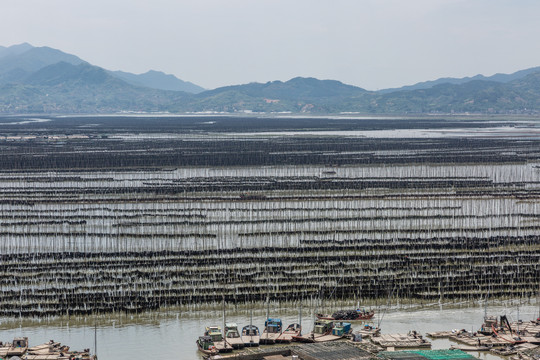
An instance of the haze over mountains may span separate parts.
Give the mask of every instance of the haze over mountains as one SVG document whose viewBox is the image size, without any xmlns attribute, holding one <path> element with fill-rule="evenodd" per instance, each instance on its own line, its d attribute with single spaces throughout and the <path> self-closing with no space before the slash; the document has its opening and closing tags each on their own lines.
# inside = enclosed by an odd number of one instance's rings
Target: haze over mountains
<svg viewBox="0 0 540 360">
<path fill-rule="evenodd" d="M 312 78 L 294 78 L 286 82 L 278 81 L 231 86 L 206 91 L 201 87 L 161 72 L 152 70 L 138 75 L 120 71 L 110 71 L 90 64 L 76 56 L 48 47 L 34 47 L 26 43 L 7 47 L 0 46 L 0 113 L 9 114 L 32 113 L 111 113 L 128 111 L 141 112 L 253 112 L 334 113 L 351 112 L 369 114 L 473 113 L 540 113 L 540 67 L 522 70 L 512 74 L 498 74 L 488 77 L 480 75 L 468 78 L 444 78 L 395 89 L 387 89 L 375 92 L 349 85 L 333 80 L 320 80 Z"/>
</svg>

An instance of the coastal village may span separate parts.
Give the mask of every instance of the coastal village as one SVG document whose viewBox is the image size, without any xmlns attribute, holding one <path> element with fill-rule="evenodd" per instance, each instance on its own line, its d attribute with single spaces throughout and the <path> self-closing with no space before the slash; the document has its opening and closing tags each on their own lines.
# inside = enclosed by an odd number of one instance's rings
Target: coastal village
<svg viewBox="0 0 540 360">
<path fill-rule="evenodd" d="M 540 360 L 540 318 L 510 322 L 506 315 L 494 316 L 486 315 L 476 331 L 470 331 L 463 329 L 451 329 L 421 334 L 412 329 L 407 333 L 385 333 L 371 321 L 375 312 L 358 309 L 338 311 L 330 315 L 318 314 L 311 332 L 303 334 L 301 324 L 293 323 L 287 326 L 279 318 L 266 318 L 262 331 L 251 323 L 240 329 L 236 323 L 225 323 L 223 329 L 218 326 L 208 326 L 196 342 L 198 349 L 206 360 L 228 359 L 243 360 L 276 360 L 280 359 L 303 360 L 351 360 L 356 359 L 369 360 L 460 360 L 475 359 L 477 354 L 484 353 L 514 360 Z M 448 349 L 432 349 L 432 340 L 449 339 L 452 344 Z"/>
</svg>

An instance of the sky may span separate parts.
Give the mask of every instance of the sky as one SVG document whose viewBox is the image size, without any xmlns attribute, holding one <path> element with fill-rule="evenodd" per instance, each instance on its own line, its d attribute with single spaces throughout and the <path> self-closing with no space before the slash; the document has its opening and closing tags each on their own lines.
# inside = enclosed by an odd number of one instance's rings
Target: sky
<svg viewBox="0 0 540 360">
<path fill-rule="evenodd" d="M 165 72 L 208 89 L 229 85 L 279 80 L 285 81 L 298 76 L 337 80 L 370 90 L 398 87 L 443 77 L 462 77 L 482 74 L 509 73 L 540 65 L 540 0 L 530 0 L 190 0 L 0 0 L 0 45 L 7 46 L 27 42 L 34 46 L 48 46 L 76 55 L 92 64 L 108 69 L 142 73 L 151 69 Z"/>
</svg>

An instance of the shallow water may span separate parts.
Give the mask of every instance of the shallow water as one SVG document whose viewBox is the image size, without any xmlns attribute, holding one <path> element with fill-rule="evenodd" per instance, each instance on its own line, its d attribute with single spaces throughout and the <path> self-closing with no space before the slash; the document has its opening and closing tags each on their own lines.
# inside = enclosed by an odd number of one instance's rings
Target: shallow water
<svg viewBox="0 0 540 360">
<path fill-rule="evenodd" d="M 131 315 L 119 314 L 94 318 L 34 320 L 15 320 L 3 319 L 0 323 L 0 341 L 10 341 L 17 336 L 29 336 L 30 345 L 37 345 L 53 339 L 67 345 L 76 350 L 91 348 L 94 352 L 94 322 L 96 322 L 97 350 L 100 360 L 159 358 L 170 359 L 198 360 L 202 359 L 196 348 L 195 341 L 208 325 L 223 326 L 222 310 L 216 309 L 212 311 L 180 312 L 171 311 L 146 313 L 141 315 Z M 413 329 L 425 335 L 426 332 L 456 329 L 477 330 L 481 325 L 485 309 L 482 305 L 451 304 L 443 306 L 435 305 L 421 308 L 417 306 L 394 306 L 385 313 L 380 309 L 373 320 L 376 325 L 380 320 L 383 333 L 405 333 Z M 536 304 L 520 304 L 514 301 L 509 301 L 502 304 L 488 306 L 489 315 L 507 315 L 511 321 L 519 319 L 527 321 L 537 317 L 539 309 Z M 279 309 L 271 308 L 270 312 L 272 317 L 280 317 L 285 325 L 294 322 L 298 322 L 298 309 L 285 308 Z M 249 324 L 251 311 L 227 311 L 227 322 L 235 322 L 241 327 Z M 305 332 L 311 331 L 314 311 L 332 312 L 331 308 L 316 309 L 302 308 L 302 324 Z M 267 310 L 260 308 L 253 313 L 253 324 L 262 329 Z M 433 340 L 433 349 L 448 349 L 452 343 L 448 339 Z M 475 356 L 484 359 L 499 359 L 486 353 L 471 353 Z"/>
</svg>

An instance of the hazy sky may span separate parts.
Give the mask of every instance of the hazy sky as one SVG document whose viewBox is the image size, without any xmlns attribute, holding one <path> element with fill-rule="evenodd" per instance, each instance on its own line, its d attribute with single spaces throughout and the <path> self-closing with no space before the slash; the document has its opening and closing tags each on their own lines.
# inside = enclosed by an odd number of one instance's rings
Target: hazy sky
<svg viewBox="0 0 540 360">
<path fill-rule="evenodd" d="M 0 45 L 7 46 L 24 42 L 37 46 L 49 46 L 76 55 L 93 64 L 109 69 L 141 73 L 151 69 L 164 71 L 207 88 L 241 83 L 286 80 L 298 76 L 310 76 L 322 79 L 333 79 L 372 90 L 400 86 L 447 76 L 455 77 L 472 76 L 478 74 L 510 73 L 522 69 L 540 65 L 540 0 L 227 0 L 0 0 Z"/>
</svg>

